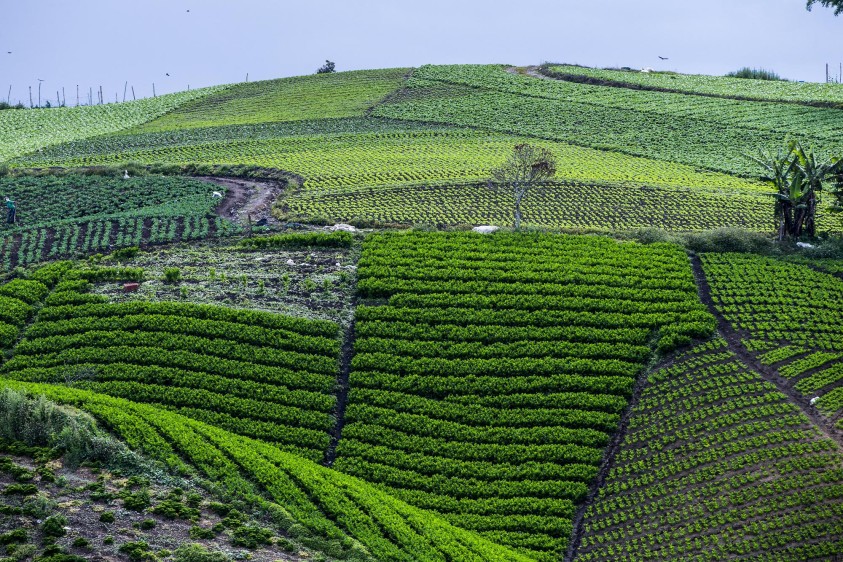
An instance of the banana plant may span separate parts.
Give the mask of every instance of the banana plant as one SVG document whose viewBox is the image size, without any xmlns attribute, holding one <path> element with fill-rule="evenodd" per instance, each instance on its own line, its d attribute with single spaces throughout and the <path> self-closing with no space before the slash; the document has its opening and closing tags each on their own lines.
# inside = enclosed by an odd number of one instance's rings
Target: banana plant
<svg viewBox="0 0 843 562">
<path fill-rule="evenodd" d="M 819 195 L 824 190 L 824 183 L 831 177 L 843 175 L 843 158 L 833 157 L 820 161 L 812 150 L 806 150 L 798 141 L 792 140 L 787 143 L 786 150 L 779 149 L 776 155 L 762 151 L 760 157 L 750 157 L 767 172 L 763 179 L 771 183 L 777 192 L 771 195 L 775 198 L 774 218 L 779 240 L 783 240 L 788 237 L 795 238 L 805 235 L 816 236 L 816 214 Z"/>
</svg>

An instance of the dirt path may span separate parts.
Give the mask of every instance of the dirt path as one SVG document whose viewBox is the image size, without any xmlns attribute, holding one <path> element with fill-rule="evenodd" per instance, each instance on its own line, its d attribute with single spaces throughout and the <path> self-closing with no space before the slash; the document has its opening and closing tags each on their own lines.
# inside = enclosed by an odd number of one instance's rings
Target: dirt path
<svg viewBox="0 0 843 562">
<path fill-rule="evenodd" d="M 755 371 L 765 380 L 773 384 L 826 436 L 837 444 L 839 452 L 843 452 L 843 434 L 833 426 L 833 422 L 824 416 L 813 406 L 807 398 L 793 388 L 790 382 L 775 369 L 770 366 L 764 365 L 744 346 L 740 335 L 717 308 L 711 296 L 711 290 L 704 272 L 700 259 L 696 254 L 690 257 L 700 298 L 716 319 L 719 332 L 728 344 L 730 350 L 748 367 Z"/>
<path fill-rule="evenodd" d="M 348 401 L 349 387 L 349 379 L 355 339 L 355 322 L 353 318 L 344 332 L 341 352 L 340 369 L 337 385 L 337 401 L 335 415 L 335 424 L 330 433 L 331 439 L 323 463 L 327 467 L 332 466 L 336 458 L 336 449 L 340 439 L 345 422 L 345 413 Z M 352 310 L 356 310 L 356 297 L 352 302 Z"/>
<path fill-rule="evenodd" d="M 277 224 L 277 220 L 271 214 L 272 205 L 284 190 L 283 184 L 277 181 L 204 176 L 197 178 L 224 187 L 227 191 L 224 198 L 217 208 L 217 213 L 220 217 L 230 219 L 245 225 L 250 216 L 253 224 L 262 219 L 266 219 L 268 224 Z"/>
<path fill-rule="evenodd" d="M 632 412 L 636 407 L 644 390 L 648 384 L 648 375 L 666 366 L 670 363 L 666 362 L 651 369 L 646 367 L 637 377 L 633 389 L 633 394 L 621 417 L 617 431 L 613 435 L 605 451 L 597 476 L 590 486 L 587 496 L 577 509 L 574 516 L 572 537 L 562 562 L 571 562 L 575 559 L 584 533 L 583 526 L 584 517 L 589 507 L 593 504 L 604 485 L 611 469 L 614 465 L 616 455 L 622 443 L 627 432 Z"/>
<path fill-rule="evenodd" d="M 525 67 L 507 67 L 506 70 L 508 73 L 518 75 L 525 75 L 536 78 L 548 80 L 552 80 L 554 79 L 540 73 L 537 66 L 529 66 Z"/>
</svg>

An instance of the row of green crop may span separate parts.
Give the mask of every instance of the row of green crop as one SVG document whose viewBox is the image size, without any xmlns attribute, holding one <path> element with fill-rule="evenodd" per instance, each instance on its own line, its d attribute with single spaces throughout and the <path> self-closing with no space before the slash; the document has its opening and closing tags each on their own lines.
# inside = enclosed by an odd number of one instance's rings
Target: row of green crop
<svg viewBox="0 0 843 562">
<path fill-rule="evenodd" d="M 138 125 L 171 111 L 183 104 L 223 90 L 225 86 L 210 87 L 118 104 L 42 109 L 35 111 L 5 111 L 0 114 L 0 162 L 56 144 L 112 133 Z"/>
<path fill-rule="evenodd" d="M 182 217 L 122 218 L 110 220 L 83 222 L 52 227 L 27 228 L 8 234 L 0 240 L 0 263 L 6 272 L 18 266 L 25 266 L 49 260 L 99 253 L 106 253 L 118 248 L 202 239 L 211 235 L 222 236 L 236 234 L 241 229 L 238 225 L 217 217 L 210 219 L 205 216 Z M 148 227 L 148 235 L 143 234 Z"/>
<path fill-rule="evenodd" d="M 194 466 L 205 476 L 219 483 L 231 494 L 270 511 L 284 530 L 308 544 L 316 537 L 324 537 L 316 544 L 346 557 L 356 555 L 356 560 L 371 559 L 397 561 L 481 560 L 530 562 L 528 558 L 447 523 L 432 513 L 415 508 L 358 479 L 328 469 L 260 441 L 253 440 L 156 408 L 82 390 L 52 386 L 6 382 L 7 386 L 46 395 L 51 399 L 71 404 L 89 411 L 111 427 L 133 447 L 183 470 L 185 461 Z M 266 494 L 270 502 L 259 496 L 259 492 Z M 333 541 L 333 546 L 326 545 L 325 540 Z"/>
<path fill-rule="evenodd" d="M 101 393 L 196 414 L 201 418 L 227 416 L 221 426 L 244 435 L 272 440 L 314 460 L 322 457 L 329 442 L 336 400 L 333 392 L 338 371 L 338 325 L 231 309 L 173 303 L 108 304 L 103 296 L 86 293 L 91 287 L 87 274 L 100 277 L 98 270 L 72 269 L 63 271 L 64 281 L 58 282 L 40 310 L 38 318 L 2 369 L 5 377 L 24 381 L 71 384 Z M 241 341 L 251 335 L 264 336 L 265 344 L 282 340 L 281 348 Z M 183 333 L 184 326 L 205 332 L 203 337 Z M 146 326 L 147 330 L 131 330 L 132 322 Z M 49 267 L 59 270 L 60 262 Z M 313 346 L 323 354 L 313 353 Z"/>
<path fill-rule="evenodd" d="M 388 487 L 391 493 L 414 505 L 438 511 L 449 521 L 510 546 L 538 560 L 556 560 L 569 542 L 575 505 L 582 500 L 633 386 L 633 379 L 653 354 L 648 338 L 672 323 L 687 337 L 694 331 L 709 334 L 714 324 L 696 298 L 687 260 L 678 248 L 662 245 L 648 247 L 567 236 L 412 232 L 367 236 L 358 268 L 360 293 L 367 297 L 389 297 L 389 305 L 357 307 L 355 353 L 351 363 L 349 402 L 334 467 Z M 495 288 L 490 292 L 470 290 L 484 284 Z M 586 288 L 594 292 L 583 298 L 576 291 Z"/>
<path fill-rule="evenodd" d="M 843 104 L 843 92 L 838 85 L 824 83 L 759 80 L 716 76 L 679 74 L 671 72 L 647 72 L 608 70 L 566 65 L 551 65 L 547 68 L 552 72 L 579 78 L 590 78 L 638 87 L 645 87 L 704 95 L 720 96 L 728 98 L 790 102 L 811 104 L 818 103 Z"/>
<path fill-rule="evenodd" d="M 704 254 L 702 260 L 714 303 L 732 325 L 754 340 L 764 340 L 776 343 L 785 342 L 795 345 L 784 352 L 772 351 L 767 354 L 759 354 L 764 363 L 792 360 L 778 367 L 779 372 L 809 398 L 818 397 L 817 406 L 832 417 L 843 408 L 835 391 L 843 377 L 840 371 L 843 329 L 843 317 L 840 313 L 843 302 L 843 282 L 832 275 L 814 270 L 807 266 L 761 256 L 730 254 Z M 808 380 L 797 382 L 797 378 L 808 375 Z M 798 354 L 808 354 L 804 357 L 793 360 Z"/>
<path fill-rule="evenodd" d="M 378 106 L 372 114 L 382 117 L 482 128 L 487 130 L 570 143 L 596 149 L 614 151 L 645 158 L 683 164 L 748 177 L 758 177 L 759 171 L 754 163 L 742 155 L 763 150 L 774 150 L 781 146 L 785 133 L 744 127 L 725 126 L 720 122 L 684 114 L 681 104 L 674 114 L 656 114 L 623 104 L 616 106 L 595 104 L 585 99 L 551 99 L 498 91 L 480 86 L 447 85 L 439 90 L 429 86 L 443 83 L 427 81 L 425 71 L 418 71 L 409 82 L 410 95 Z M 428 69 L 439 79 L 459 73 L 459 67 L 434 69 Z M 839 153 L 841 147 L 836 141 L 822 141 L 825 150 Z M 741 146 L 742 151 L 731 154 L 723 152 L 722 146 Z M 806 140 L 815 139 L 809 134 L 804 134 Z"/>
<path fill-rule="evenodd" d="M 833 442 L 820 436 L 785 396 L 726 351 L 724 340 L 714 340 L 677 359 L 672 365 L 654 373 L 632 413 L 629 428 L 599 496 L 585 514 L 583 539 L 576 559 L 589 561 L 623 559 L 648 560 L 720 560 L 737 558 L 751 560 L 788 560 L 825 559 L 843 553 L 839 512 L 842 507 L 840 457 Z"/>
<path fill-rule="evenodd" d="M 585 228 L 601 230 L 621 230 L 653 227 L 671 231 L 696 231 L 727 227 L 733 227 L 765 232 L 774 228 L 770 219 L 770 199 L 762 194 L 712 191 L 690 188 L 653 187 L 618 183 L 601 183 L 597 180 L 589 182 L 555 183 L 533 191 L 522 203 L 523 221 L 528 225 L 550 228 Z M 337 221 L 360 220 L 396 224 L 459 225 L 485 224 L 511 226 L 513 222 L 512 194 L 505 190 L 476 185 L 365 187 L 342 193 L 297 193 L 286 199 L 287 216 L 294 220 L 331 219 Z M 838 217 L 819 209 L 820 230 L 838 231 L 840 227 Z"/>
<path fill-rule="evenodd" d="M 532 77 L 511 73 L 496 65 L 458 65 L 454 66 L 424 66 L 413 75 L 416 79 L 440 81 L 525 96 L 651 113 L 662 119 L 681 116 L 735 127 L 777 132 L 781 138 L 790 132 L 813 138 L 836 141 L 836 133 L 843 123 L 843 116 L 838 109 L 799 106 L 789 103 L 766 103 L 636 89 L 618 88 L 556 80 L 537 80 Z M 827 88 L 827 92 L 834 92 L 834 88 Z"/>
<path fill-rule="evenodd" d="M 467 129 L 413 126 L 397 132 L 324 135 L 298 135 L 278 138 L 221 140 L 173 147 L 163 144 L 132 150 L 118 150 L 38 162 L 42 165 L 70 167 L 105 165 L 124 165 L 130 162 L 145 164 L 232 164 L 253 165 L 293 172 L 305 178 L 303 194 L 336 194 L 356 191 L 362 188 L 379 188 L 407 185 L 460 185 L 488 181 L 490 170 L 501 163 L 518 143 L 533 142 L 549 149 L 558 160 L 557 179 L 579 185 L 610 184 L 629 187 L 649 186 L 675 188 L 725 189 L 747 193 L 768 191 L 768 187 L 757 181 L 698 169 L 699 165 L 649 159 L 646 154 L 636 155 L 608 152 L 598 147 L 575 146 L 558 140 L 574 142 L 575 138 L 540 140 L 529 138 L 533 133 L 527 126 L 514 136 Z M 386 113 L 385 106 L 379 106 L 377 112 Z M 422 116 L 417 120 L 431 120 Z"/>
</svg>

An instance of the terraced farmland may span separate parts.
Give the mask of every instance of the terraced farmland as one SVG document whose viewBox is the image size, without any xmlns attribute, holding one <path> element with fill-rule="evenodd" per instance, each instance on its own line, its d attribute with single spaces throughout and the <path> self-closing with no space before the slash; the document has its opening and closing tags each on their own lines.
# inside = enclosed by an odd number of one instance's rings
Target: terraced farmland
<svg viewBox="0 0 843 562">
<path fill-rule="evenodd" d="M 840 448 L 820 433 L 784 395 L 741 362 L 720 338 L 682 354 L 675 362 L 650 375 L 648 385 L 631 414 L 629 428 L 599 498 L 587 510 L 578 560 L 587 561 L 628 559 L 633 560 L 832 560 L 843 551 L 841 510 L 843 503 Z"/>
<path fill-rule="evenodd" d="M 3 271 L 47 260 L 99 252 L 106 253 L 116 248 L 179 241 L 194 240 L 238 231 L 239 226 L 211 214 L 219 201 L 211 196 L 214 189 L 226 193 L 224 188 L 192 179 L 148 176 L 126 179 L 98 176 L 69 175 L 58 177 L 47 176 L 16 178 L 0 178 L 0 190 L 18 203 L 18 226 L 5 225 L 0 231 L 0 263 Z"/>
<path fill-rule="evenodd" d="M 843 280 L 830 274 L 814 270 L 805 265 L 786 263 L 770 258 L 729 254 L 704 255 L 703 264 L 715 304 L 724 317 L 745 340 L 746 348 L 753 352 L 761 363 L 775 369 L 796 391 L 815 403 L 818 408 L 843 430 L 843 399 L 843 331 Z"/>
<path fill-rule="evenodd" d="M 31 131 L 0 150 L 0 192 L 18 201 L 20 223 L 0 232 L 0 385 L 86 411 L 141 456 L 132 470 L 201 487 L 230 506 L 271 520 L 275 547 L 308 547 L 316 560 L 589 562 L 623 560 L 833 560 L 843 555 L 843 330 L 841 265 L 835 251 L 841 218 L 820 207 L 818 238 L 809 249 L 762 239 L 774 229 L 771 189 L 745 154 L 779 147 L 789 134 L 828 152 L 842 152 L 843 113 L 832 86 L 748 83 L 741 91 L 730 80 L 564 68 L 559 80 L 500 65 L 456 65 L 352 72 L 239 84 L 140 103 L 60 111 L 0 111 L 0 145 L 12 129 Z M 491 171 L 521 142 L 548 149 L 557 160 L 557 176 L 532 190 L 524 201 L 525 232 L 467 232 L 474 224 L 511 225 L 513 193 L 488 182 Z M 72 534 L 33 550 L 39 558 L 80 552 Z M 232 528 L 205 523 L 189 536 L 236 540 Z M 728 226 L 754 231 L 674 235 Z M 154 530 L 137 527 L 130 538 L 156 541 Z M 171 560 L 170 545 L 154 543 L 157 559 Z M 723 253 L 718 245 L 771 255 Z M 107 177 L 119 166 L 140 177 Z M 96 458 L 108 480 L 111 459 Z M 53 176 L 51 167 L 86 168 Z"/>
<path fill-rule="evenodd" d="M 359 266 L 359 290 L 364 298 L 388 298 L 386 306 L 358 306 L 348 410 L 334 468 L 376 482 L 407 503 L 441 512 L 447 520 L 499 543 L 518 548 L 538 560 L 555 560 L 564 552 L 572 530 L 571 522 L 576 505 L 584 498 L 608 440 L 631 393 L 633 381 L 652 353 L 647 340 L 657 332 L 661 348 L 668 349 L 692 336 L 705 336 L 714 328 L 711 318 L 698 303 L 684 254 L 668 247 L 621 244 L 600 238 L 419 234 L 373 236 L 367 239 Z"/>
<path fill-rule="evenodd" d="M 727 98 L 798 103 L 809 105 L 843 105 L 843 88 L 836 84 L 808 83 L 800 82 L 760 80 L 714 76 L 681 74 L 669 72 L 645 72 L 600 69 L 567 65 L 547 65 L 551 74 L 557 74 L 564 79 L 590 79 L 624 85 L 666 90 L 701 95 L 720 96 Z"/>
</svg>

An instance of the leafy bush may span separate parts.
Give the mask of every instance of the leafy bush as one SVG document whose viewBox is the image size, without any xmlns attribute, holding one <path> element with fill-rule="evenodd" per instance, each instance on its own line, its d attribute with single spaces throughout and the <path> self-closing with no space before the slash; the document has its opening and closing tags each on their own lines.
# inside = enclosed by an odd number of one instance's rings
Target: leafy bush
<svg viewBox="0 0 843 562">
<path fill-rule="evenodd" d="M 105 511 L 100 514 L 99 521 L 105 523 L 113 523 L 115 520 L 115 513 L 112 511 Z"/>
<path fill-rule="evenodd" d="M 148 543 L 144 541 L 136 541 L 122 544 L 117 550 L 121 553 L 126 554 L 131 561 L 136 562 L 151 560 L 155 560 L 155 556 L 151 551 Z"/>
<path fill-rule="evenodd" d="M 59 514 L 57 515 L 53 515 L 47 518 L 42 524 L 41 530 L 44 535 L 50 537 L 60 537 L 65 536 L 67 532 L 65 528 L 69 522 L 65 516 Z"/>
<path fill-rule="evenodd" d="M 26 543 L 28 540 L 28 535 L 25 529 L 20 528 L 1 534 L 0 535 L 0 545 L 7 545 L 15 543 Z"/>
<path fill-rule="evenodd" d="M 760 233 L 734 228 L 723 228 L 699 233 L 692 233 L 683 235 L 686 247 L 698 253 L 728 253 L 732 252 L 743 253 L 769 253 L 775 250 L 775 244 L 772 239 Z"/>
<path fill-rule="evenodd" d="M 759 68 L 744 67 L 738 70 L 730 72 L 725 75 L 729 77 L 762 80 L 779 81 L 785 80 L 773 71 Z"/>
<path fill-rule="evenodd" d="M 273 534 L 271 530 L 264 528 L 250 525 L 248 526 L 242 526 L 235 528 L 232 534 L 232 545 L 237 546 L 242 546 L 246 548 L 253 549 L 265 544 L 269 544 Z"/>
<path fill-rule="evenodd" d="M 335 72 L 335 63 L 329 60 L 326 60 L 324 65 L 317 69 L 316 74 L 326 74 Z"/>
<path fill-rule="evenodd" d="M 168 283 L 177 283 L 181 278 L 181 273 L 179 268 L 173 267 L 168 267 L 164 269 L 164 281 Z"/>
<path fill-rule="evenodd" d="M 229 562 L 233 559 L 223 552 L 217 551 L 211 552 L 201 545 L 197 544 L 183 544 L 174 552 L 174 562 Z"/>
<path fill-rule="evenodd" d="M 136 492 L 132 492 L 125 490 L 120 494 L 123 500 L 123 504 L 125 508 L 135 511 L 143 511 L 151 505 L 151 498 L 148 490 L 144 488 Z"/>
<path fill-rule="evenodd" d="M 157 524 L 155 520 L 153 519 L 145 519 L 139 524 L 139 528 L 142 530 L 149 530 L 155 528 Z"/>
<path fill-rule="evenodd" d="M 3 489 L 2 493 L 5 495 L 12 495 L 27 496 L 36 495 L 38 491 L 37 487 L 33 484 L 10 484 Z"/>
</svg>

